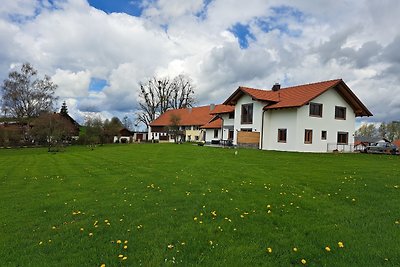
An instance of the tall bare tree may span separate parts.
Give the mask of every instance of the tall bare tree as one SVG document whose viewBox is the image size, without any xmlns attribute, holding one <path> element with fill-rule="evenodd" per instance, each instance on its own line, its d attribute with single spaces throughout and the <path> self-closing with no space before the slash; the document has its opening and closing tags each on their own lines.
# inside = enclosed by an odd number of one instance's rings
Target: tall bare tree
<svg viewBox="0 0 400 267">
<path fill-rule="evenodd" d="M 172 90 L 169 102 L 169 107 L 175 109 L 190 107 L 193 105 L 194 101 L 194 88 L 193 83 L 190 77 L 182 74 L 181 74 L 174 78 L 174 79 L 172 83 Z"/>
<path fill-rule="evenodd" d="M 5 79 L 1 88 L 2 101 L 1 102 L 3 111 L 9 115 L 19 119 L 37 117 L 42 111 L 51 111 L 55 102 L 58 99 L 54 95 L 57 85 L 52 82 L 49 76 L 45 75 L 43 79 L 37 78 L 37 70 L 33 68 L 30 63 L 24 63 L 22 66 L 20 71 L 14 71 L 10 72 L 7 79 Z"/>
<path fill-rule="evenodd" d="M 168 77 L 164 78 L 160 78 L 154 77 L 145 83 L 140 83 L 139 102 L 140 111 L 136 115 L 137 121 L 146 125 L 147 126 L 161 114 L 168 110 L 168 109 L 175 108 L 191 107 L 194 103 L 194 87 L 190 78 L 184 75 L 180 75 L 171 80 Z"/>
</svg>

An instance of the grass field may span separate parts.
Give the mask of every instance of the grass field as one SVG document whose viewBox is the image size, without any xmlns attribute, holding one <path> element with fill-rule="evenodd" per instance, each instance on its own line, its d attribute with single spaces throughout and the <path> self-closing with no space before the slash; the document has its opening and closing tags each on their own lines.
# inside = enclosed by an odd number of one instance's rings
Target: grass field
<svg viewBox="0 0 400 267">
<path fill-rule="evenodd" d="M 162 265 L 245 266 L 305 266 L 400 266 L 400 157 L 383 155 L 285 153 L 243 149 L 236 150 L 173 144 L 97 146 L 94 150 L 83 147 L 70 147 L 64 152 L 53 154 L 44 149 L 0 150 L 0 266 L 115 266 L 158 266 Z"/>
</svg>

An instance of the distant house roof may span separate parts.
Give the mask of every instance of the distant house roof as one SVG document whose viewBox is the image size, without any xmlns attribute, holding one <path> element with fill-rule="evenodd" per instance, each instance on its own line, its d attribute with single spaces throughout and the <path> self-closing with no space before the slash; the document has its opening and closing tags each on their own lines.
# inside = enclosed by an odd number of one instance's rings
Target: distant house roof
<svg viewBox="0 0 400 267">
<path fill-rule="evenodd" d="M 59 114 L 61 116 L 62 116 L 68 120 L 76 127 L 80 127 L 80 124 L 73 119 L 69 114 L 61 113 L 56 113 Z"/>
<path fill-rule="evenodd" d="M 201 127 L 203 129 L 220 129 L 222 126 L 222 119 L 220 118 L 215 117 L 215 118 L 206 124 Z"/>
<path fill-rule="evenodd" d="M 205 106 L 188 108 L 176 109 L 169 110 L 159 116 L 157 119 L 150 123 L 150 126 L 167 126 L 171 125 L 171 117 L 174 116 L 180 117 L 179 118 L 178 126 L 202 126 L 206 124 L 212 120 L 214 116 L 211 112 L 220 110 L 224 110 L 224 107 L 220 107 L 223 105 L 216 105 L 214 106 L 209 105 Z"/>
<path fill-rule="evenodd" d="M 295 107 L 300 107 L 307 104 L 317 97 L 330 89 L 335 89 L 347 102 L 353 109 L 357 117 L 358 116 L 372 116 L 372 114 L 350 89 L 341 79 L 320 82 L 283 88 L 276 91 L 257 89 L 245 87 L 240 87 L 222 104 L 229 105 L 235 105 L 237 101 L 242 95 L 246 94 L 250 96 L 254 99 L 266 103 L 265 110 L 272 109 L 290 108 Z"/>
<path fill-rule="evenodd" d="M 221 114 L 234 112 L 235 108 L 234 106 L 228 105 L 216 105 L 214 109 L 209 113 L 214 115 L 218 114 Z"/>
</svg>

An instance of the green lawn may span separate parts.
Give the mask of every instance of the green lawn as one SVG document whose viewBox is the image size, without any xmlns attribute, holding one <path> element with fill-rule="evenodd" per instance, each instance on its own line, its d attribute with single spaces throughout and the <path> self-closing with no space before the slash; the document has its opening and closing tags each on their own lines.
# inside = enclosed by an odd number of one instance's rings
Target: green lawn
<svg viewBox="0 0 400 267">
<path fill-rule="evenodd" d="M 118 145 L 98 147 L 93 150 L 85 147 L 70 147 L 64 152 L 52 154 L 45 149 L 0 149 L 0 266 L 125 266 L 195 265 L 214 266 L 301 266 L 303 258 L 308 266 L 400 266 L 400 157 L 383 155 L 286 153 L 243 149 L 236 150 L 173 144 L 140 144 L 136 145 Z M 342 242 L 344 247 L 339 247 L 338 242 Z"/>
</svg>

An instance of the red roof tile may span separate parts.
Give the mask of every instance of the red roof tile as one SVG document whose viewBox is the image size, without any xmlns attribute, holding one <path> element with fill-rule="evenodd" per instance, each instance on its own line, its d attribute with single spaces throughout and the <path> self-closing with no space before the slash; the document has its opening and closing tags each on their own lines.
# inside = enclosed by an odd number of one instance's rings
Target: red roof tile
<svg viewBox="0 0 400 267">
<path fill-rule="evenodd" d="M 222 120 L 221 118 L 217 118 L 213 120 L 206 124 L 201 127 L 203 129 L 220 129 L 222 126 Z"/>
<path fill-rule="evenodd" d="M 209 113 L 212 114 L 221 114 L 234 112 L 235 108 L 235 106 L 227 105 L 216 105 L 214 109 Z"/>
<path fill-rule="evenodd" d="M 179 125 L 182 126 L 190 126 L 192 125 L 197 126 L 201 126 L 206 124 L 211 121 L 214 116 L 211 112 L 212 112 L 210 104 L 209 106 L 193 107 L 194 108 L 175 109 L 169 110 L 162 114 L 155 120 L 149 126 L 167 126 L 171 124 L 171 116 L 177 116 L 180 118 Z M 221 105 L 215 105 L 213 110 L 222 110 L 225 108 Z"/>
<path fill-rule="evenodd" d="M 251 96 L 254 100 L 262 101 L 267 104 L 263 109 L 274 109 L 296 107 L 302 106 L 308 103 L 323 93 L 334 87 L 353 108 L 357 116 L 372 116 L 372 114 L 362 103 L 341 79 L 333 80 L 320 82 L 296 86 L 284 88 L 277 91 L 256 89 L 245 87 L 240 87 L 223 103 L 226 105 L 234 105 L 239 98 L 244 94 Z"/>
</svg>

